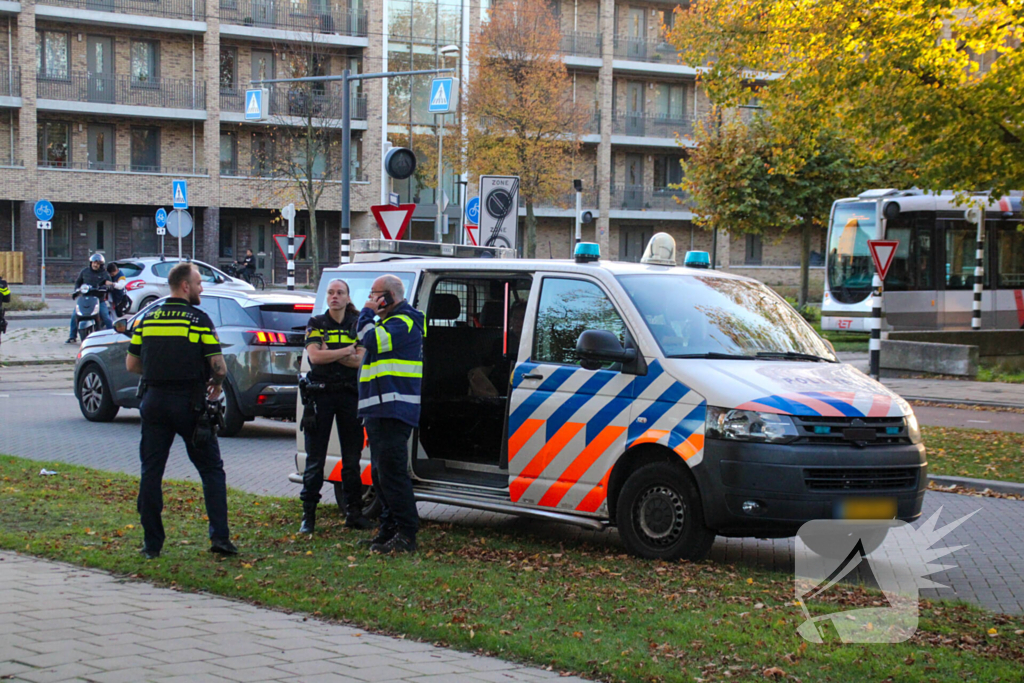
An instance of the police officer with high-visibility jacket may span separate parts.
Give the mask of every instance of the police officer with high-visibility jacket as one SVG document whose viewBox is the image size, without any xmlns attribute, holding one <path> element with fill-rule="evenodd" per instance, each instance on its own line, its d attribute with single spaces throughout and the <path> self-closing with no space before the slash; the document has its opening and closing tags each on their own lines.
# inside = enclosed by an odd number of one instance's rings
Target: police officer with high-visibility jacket
<svg viewBox="0 0 1024 683">
<path fill-rule="evenodd" d="M 408 472 L 408 444 L 412 429 L 419 424 L 423 339 L 426 334 L 425 317 L 405 300 L 404 284 L 397 276 L 386 275 L 376 279 L 358 320 L 359 342 L 366 350 L 359 378 L 359 416 L 363 418 L 369 441 L 373 483 L 382 505 L 378 535 L 369 542 L 371 551 L 382 553 L 415 552 L 419 520 L 411 479 Z"/>
<path fill-rule="evenodd" d="M 307 324 L 305 343 L 311 370 L 300 382 L 304 411 L 302 426 L 305 433 L 306 461 L 300 498 L 303 502 L 303 517 L 299 533 L 310 534 L 315 531 L 316 511 L 324 478 L 324 467 L 332 430 L 336 424 L 342 455 L 342 478 L 343 498 L 337 503 L 346 513 L 346 526 L 358 529 L 368 529 L 373 525 L 362 513 L 362 484 L 360 474 L 360 459 L 363 443 L 363 428 L 358 416 L 358 371 L 363 355 L 363 349 L 358 347 L 356 335 L 358 312 L 350 300 L 348 283 L 338 278 L 329 281 L 326 295 L 328 312 L 311 317 Z"/>
<path fill-rule="evenodd" d="M 0 335 L 6 333 L 7 329 L 7 323 L 5 317 L 4 304 L 9 303 L 11 299 L 11 294 L 6 280 L 0 274 Z"/>
<path fill-rule="evenodd" d="M 138 508 L 144 532 L 144 546 L 139 552 L 149 560 L 160 556 L 165 537 L 162 521 L 162 479 L 171 446 L 177 433 L 184 440 L 188 456 L 200 474 L 209 526 L 210 552 L 228 555 L 237 554 L 237 549 L 230 540 L 226 494 L 226 479 L 213 421 L 217 417 L 221 393 L 227 370 L 215 329 L 209 316 L 198 308 L 202 286 L 200 273 L 189 261 L 171 268 L 167 278 L 172 295 L 136 324 L 127 353 L 126 366 L 129 372 L 140 374 L 142 433 L 140 448 L 141 469 Z"/>
</svg>

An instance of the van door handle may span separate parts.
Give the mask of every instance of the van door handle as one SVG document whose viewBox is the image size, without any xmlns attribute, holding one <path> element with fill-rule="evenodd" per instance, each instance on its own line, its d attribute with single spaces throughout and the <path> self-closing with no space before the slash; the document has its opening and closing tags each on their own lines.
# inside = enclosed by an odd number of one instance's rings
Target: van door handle
<svg viewBox="0 0 1024 683">
<path fill-rule="evenodd" d="M 524 373 L 520 375 L 522 380 L 543 380 L 544 376 L 541 374 L 531 374 Z"/>
</svg>

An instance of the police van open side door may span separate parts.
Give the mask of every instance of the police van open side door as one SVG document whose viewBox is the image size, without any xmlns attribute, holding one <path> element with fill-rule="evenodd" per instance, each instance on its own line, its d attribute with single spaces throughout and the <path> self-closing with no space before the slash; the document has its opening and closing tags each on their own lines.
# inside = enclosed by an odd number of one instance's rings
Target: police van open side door
<svg viewBox="0 0 1024 683">
<path fill-rule="evenodd" d="M 625 347 L 635 347 L 634 339 L 618 307 L 598 279 L 569 273 L 546 273 L 535 279 L 524 331 L 522 360 L 514 370 L 507 440 L 510 499 L 515 503 L 565 509 L 588 514 L 604 513 L 608 475 L 625 442 L 631 415 L 631 406 L 647 371 L 641 354 L 631 365 L 608 364 L 597 370 L 584 369 L 576 352 L 577 339 L 585 330 L 605 330 L 612 333 Z"/>
</svg>

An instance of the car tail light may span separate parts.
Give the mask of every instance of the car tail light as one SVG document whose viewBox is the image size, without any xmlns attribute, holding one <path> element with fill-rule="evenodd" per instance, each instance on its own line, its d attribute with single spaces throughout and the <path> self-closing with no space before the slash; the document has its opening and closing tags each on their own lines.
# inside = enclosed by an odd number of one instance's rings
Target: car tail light
<svg viewBox="0 0 1024 683">
<path fill-rule="evenodd" d="M 314 309 L 314 304 L 310 303 L 308 304 L 302 303 L 304 304 L 295 304 L 293 308 L 296 311 L 307 311 L 312 312 Z"/>
<path fill-rule="evenodd" d="M 260 394 L 257 398 L 257 402 L 256 400 L 257 405 L 264 405 L 266 402 L 268 397 L 264 394 Z"/>
<path fill-rule="evenodd" d="M 126 291 L 132 291 L 140 289 L 145 286 L 145 280 L 134 280 L 129 282 L 128 282 L 125 288 Z"/>
<path fill-rule="evenodd" d="M 278 332 L 258 330 L 249 330 L 248 334 L 254 335 L 251 343 L 255 344 L 270 345 L 282 345 L 287 344 L 287 335 L 282 332 Z"/>
</svg>

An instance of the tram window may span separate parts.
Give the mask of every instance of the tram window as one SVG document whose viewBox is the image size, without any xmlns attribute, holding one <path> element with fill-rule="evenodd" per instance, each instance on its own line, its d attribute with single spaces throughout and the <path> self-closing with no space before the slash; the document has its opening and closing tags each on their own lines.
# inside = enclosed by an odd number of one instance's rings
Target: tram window
<svg viewBox="0 0 1024 683">
<path fill-rule="evenodd" d="M 1024 232 L 1019 231 L 1016 224 L 1012 224 L 998 232 L 998 287 L 1006 289 L 1019 289 L 1024 288 Z"/>
<path fill-rule="evenodd" d="M 889 226 L 886 231 L 886 238 L 892 240 L 898 240 L 899 244 L 893 258 L 885 283 L 886 289 L 892 291 L 903 291 L 915 289 L 914 274 L 912 270 L 913 261 L 910 257 L 911 245 L 911 228 L 893 227 Z"/>
<path fill-rule="evenodd" d="M 976 259 L 976 229 L 961 221 L 951 221 L 946 223 L 945 238 L 945 250 L 946 254 L 945 271 L 945 289 L 950 290 L 965 290 L 973 288 Z"/>
<path fill-rule="evenodd" d="M 892 291 L 914 291 L 935 289 L 933 270 L 933 253 L 931 237 L 932 231 L 927 218 L 918 217 L 912 225 L 900 225 L 895 222 L 887 226 L 886 235 L 888 239 L 898 240 L 899 244 L 885 282 L 886 289 Z"/>
</svg>

